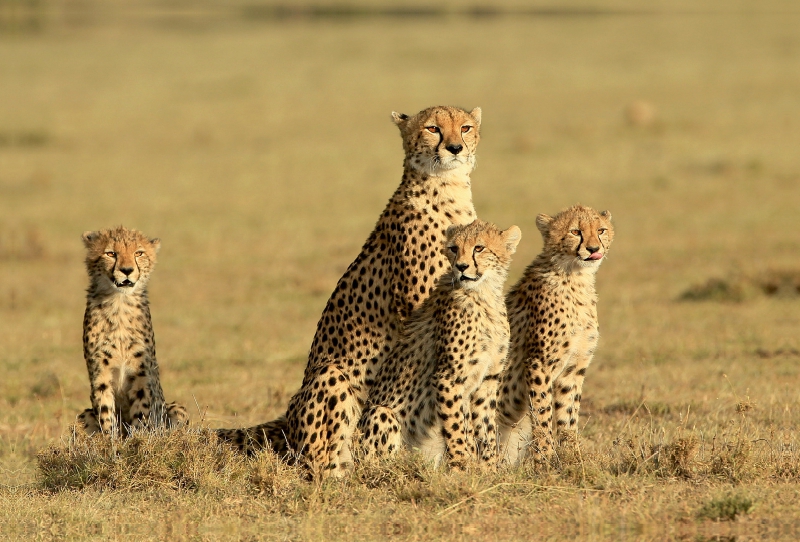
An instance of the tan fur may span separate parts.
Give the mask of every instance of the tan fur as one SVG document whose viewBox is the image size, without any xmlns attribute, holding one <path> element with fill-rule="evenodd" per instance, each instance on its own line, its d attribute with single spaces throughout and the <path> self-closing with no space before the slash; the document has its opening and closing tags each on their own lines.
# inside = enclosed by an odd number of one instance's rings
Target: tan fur
<svg viewBox="0 0 800 542">
<path fill-rule="evenodd" d="M 426 109 L 413 116 L 392 113 L 392 119 L 400 130 L 406 155 L 402 180 L 358 256 L 339 281 L 322 314 L 311 346 L 302 386 L 290 402 L 286 417 L 243 430 L 218 430 L 219 437 L 232 442 L 243 451 L 252 452 L 268 444 L 279 453 L 295 452 L 315 473 L 339 475 L 352 461 L 350 450 L 352 435 L 378 370 L 400 335 L 404 321 L 430 294 L 448 262 L 440 250 L 445 230 L 449 225 L 470 223 L 475 219 L 469 176 L 474 166 L 476 148 L 479 141 L 480 108 L 469 112 L 453 107 L 442 106 Z"/>
<path fill-rule="evenodd" d="M 160 239 L 149 239 L 139 232 L 121 226 L 114 229 L 84 233 L 83 238 L 87 250 L 86 265 L 90 280 L 87 296 L 83 335 L 84 355 L 90 379 L 92 407 L 79 415 L 78 419 L 89 435 L 99 431 L 114 435 L 127 432 L 127 428 L 159 427 L 166 422 L 171 426 L 188 423 L 188 415 L 183 407 L 174 403 L 165 406 L 160 381 L 146 287 L 156 261 L 156 255 L 160 247 Z"/>
<path fill-rule="evenodd" d="M 378 373 L 365 411 L 359 423 L 366 458 L 394 453 L 402 447 L 416 448 L 436 463 L 443 459 L 460 468 L 469 460 L 478 458 L 486 464 L 494 464 L 497 446 L 495 416 L 497 389 L 508 347 L 509 331 L 503 294 L 503 287 L 513 253 L 521 237 L 519 228 L 514 226 L 503 232 L 491 224 L 478 220 L 469 225 L 449 227 L 447 231 L 446 250 L 451 266 L 450 272 L 440 278 L 434 292 L 408 319 L 405 331 Z"/>
<path fill-rule="evenodd" d="M 510 351 L 499 394 L 498 417 L 501 451 L 506 462 L 515 463 L 523 457 L 529 444 L 538 457 L 545 458 L 552 454 L 554 438 L 565 439 L 576 431 L 584 376 L 598 343 L 599 331 L 596 308 L 595 274 L 615 235 L 608 211 L 599 212 L 577 204 L 552 218 L 544 214 L 537 216 L 537 225 L 544 239 L 544 250 L 531 264 L 506 298 L 511 332 Z M 602 259 L 588 259 L 593 252 L 603 255 Z"/>
</svg>

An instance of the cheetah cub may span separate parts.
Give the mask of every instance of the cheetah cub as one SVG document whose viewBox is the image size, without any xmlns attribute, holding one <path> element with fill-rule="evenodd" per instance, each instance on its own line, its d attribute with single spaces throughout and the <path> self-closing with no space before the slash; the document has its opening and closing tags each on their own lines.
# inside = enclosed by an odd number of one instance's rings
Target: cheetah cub
<svg viewBox="0 0 800 542">
<path fill-rule="evenodd" d="M 544 239 L 544 250 L 531 264 L 506 297 L 511 334 L 509 354 L 500 389 L 498 405 L 498 419 L 500 448 L 503 460 L 513 464 L 521 460 L 529 443 L 540 460 L 552 454 L 554 437 L 564 440 L 577 431 L 577 423 L 584 377 L 598 343 L 599 333 L 596 306 L 595 275 L 607 252 L 614 236 L 610 213 L 576 205 L 552 217 L 540 213 L 535 221 Z"/>
<path fill-rule="evenodd" d="M 173 427 L 189 423 L 186 408 L 174 403 L 165 405 L 160 381 L 146 287 L 156 261 L 156 255 L 160 247 L 160 239 L 149 239 L 140 232 L 120 226 L 114 229 L 83 233 L 83 240 L 87 249 L 86 264 L 90 279 L 84 320 L 83 335 L 84 354 L 90 378 L 92 407 L 79 415 L 78 420 L 89 435 L 99 431 L 113 435 L 127 432 L 127 428 L 157 427 L 166 424 Z"/>
<path fill-rule="evenodd" d="M 496 460 L 497 439 L 495 417 L 497 389 L 508 348 L 509 332 L 503 290 L 511 258 L 521 237 L 520 229 L 514 225 L 504 232 L 485 222 L 476 219 L 470 225 L 451 225 L 446 232 L 445 250 L 451 265 L 450 271 L 441 277 L 431 295 L 407 320 L 405 332 L 378 373 L 359 427 L 363 437 L 363 447 L 366 458 L 391 454 L 404 446 L 419 449 L 425 457 L 438 463 L 443 459 L 453 466 L 462 467 L 469 460 L 478 458 L 489 465 Z"/>
</svg>

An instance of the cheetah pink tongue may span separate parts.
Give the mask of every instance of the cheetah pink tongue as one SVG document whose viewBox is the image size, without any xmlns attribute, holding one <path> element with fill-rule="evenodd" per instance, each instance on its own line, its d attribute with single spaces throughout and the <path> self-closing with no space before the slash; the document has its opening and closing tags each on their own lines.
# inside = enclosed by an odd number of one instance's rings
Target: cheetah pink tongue
<svg viewBox="0 0 800 542">
<path fill-rule="evenodd" d="M 589 257 L 588 260 L 600 260 L 603 256 L 603 254 L 598 252 L 594 252 L 596 253 L 592 253 Z"/>
</svg>

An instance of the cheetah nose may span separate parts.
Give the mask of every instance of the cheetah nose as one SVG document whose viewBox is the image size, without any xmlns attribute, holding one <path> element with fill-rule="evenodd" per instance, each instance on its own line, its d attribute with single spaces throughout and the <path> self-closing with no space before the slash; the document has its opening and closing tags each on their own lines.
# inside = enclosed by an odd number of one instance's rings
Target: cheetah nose
<svg viewBox="0 0 800 542">
<path fill-rule="evenodd" d="M 124 275 L 128 276 L 133 272 L 133 268 L 131 267 L 122 267 L 124 268 L 120 268 L 120 270 Z"/>
<path fill-rule="evenodd" d="M 600 247 L 588 247 L 587 245 L 587 250 L 591 253 L 589 254 L 593 254 L 600 251 Z"/>
<path fill-rule="evenodd" d="M 456 155 L 460 153 L 463 148 L 464 147 L 460 144 L 450 144 L 445 147 L 445 148 L 453 154 Z"/>
<path fill-rule="evenodd" d="M 459 263 L 455 265 L 456 269 L 460 271 L 460 272 L 464 272 L 469 266 L 469 264 L 463 263 Z"/>
</svg>

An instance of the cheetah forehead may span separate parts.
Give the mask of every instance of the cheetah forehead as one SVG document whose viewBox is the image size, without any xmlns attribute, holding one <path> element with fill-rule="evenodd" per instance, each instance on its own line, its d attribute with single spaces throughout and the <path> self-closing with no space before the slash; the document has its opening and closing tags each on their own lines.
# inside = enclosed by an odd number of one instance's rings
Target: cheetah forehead
<svg viewBox="0 0 800 542">
<path fill-rule="evenodd" d="M 85 232 L 82 237 L 87 251 L 87 263 L 95 260 L 101 256 L 105 251 L 110 250 L 123 254 L 132 253 L 140 249 L 145 251 L 154 263 L 155 257 L 160 248 L 160 238 L 149 238 L 138 230 L 126 228 L 122 225 L 115 228 Z"/>
<path fill-rule="evenodd" d="M 461 108 L 450 106 L 434 106 L 421 111 L 412 116 L 395 113 L 392 116 L 396 123 L 403 123 L 406 129 L 406 133 L 410 135 L 417 132 L 425 126 L 434 125 L 444 128 L 450 128 L 455 129 L 460 127 L 465 124 L 473 125 L 475 128 L 479 128 L 481 119 L 481 108 L 476 108 L 469 112 Z"/>
<path fill-rule="evenodd" d="M 558 238 L 565 236 L 572 229 L 593 229 L 606 228 L 613 236 L 613 225 L 611 221 L 611 214 L 607 211 L 599 212 L 593 208 L 581 205 L 576 205 L 562 211 L 551 218 L 546 215 L 541 215 L 536 219 L 539 225 L 546 225 L 551 237 Z"/>
<path fill-rule="evenodd" d="M 501 230 L 494 224 L 477 219 L 468 225 L 451 225 L 446 232 L 446 245 L 451 246 L 483 245 L 490 248 L 493 253 L 500 253 L 513 252 L 521 235 L 518 227 L 514 226 L 505 231 Z"/>
</svg>

